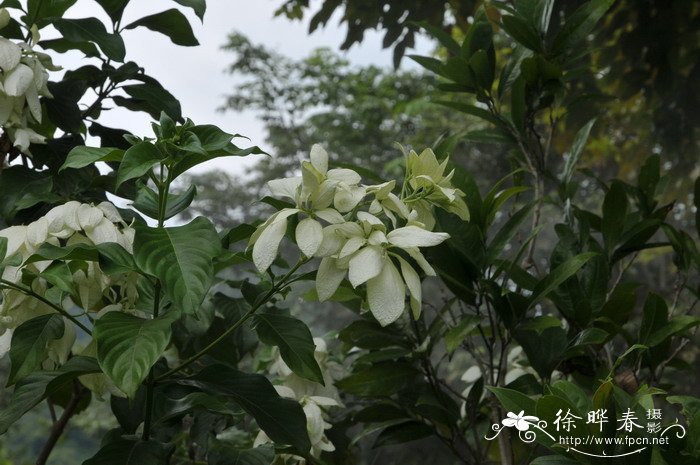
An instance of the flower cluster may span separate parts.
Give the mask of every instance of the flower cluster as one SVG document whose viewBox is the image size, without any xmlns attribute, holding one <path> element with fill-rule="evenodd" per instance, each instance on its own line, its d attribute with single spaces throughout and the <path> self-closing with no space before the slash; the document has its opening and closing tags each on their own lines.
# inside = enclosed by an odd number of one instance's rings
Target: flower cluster
<svg viewBox="0 0 700 465">
<path fill-rule="evenodd" d="M 325 341 L 321 338 L 314 338 L 315 348 L 315 358 L 323 374 L 325 387 L 316 383 L 297 376 L 285 363 L 277 351 L 270 370 L 279 382 L 275 387 L 280 396 L 297 400 L 302 407 L 307 419 L 307 430 L 311 444 L 311 455 L 318 458 L 324 450 L 330 452 L 335 450 L 334 446 L 325 435 L 325 431 L 333 426 L 328 423 L 327 409 L 342 406 L 338 391 L 333 385 L 333 380 L 340 377 L 333 374 L 334 370 L 340 370 L 340 366 L 330 361 Z M 307 462 L 302 457 L 284 454 L 277 457 L 286 465 L 302 465 Z M 260 432 L 256 438 L 254 446 L 271 442 L 264 432 Z"/>
<path fill-rule="evenodd" d="M 28 287 L 35 293 L 43 296 L 51 301 L 61 303 L 65 296 L 61 289 L 51 286 L 42 275 L 53 264 L 49 259 L 21 265 L 44 244 L 71 246 L 75 244 L 95 245 L 114 241 L 131 253 L 133 246 L 134 230 L 124 222 L 116 208 L 110 202 L 103 202 L 96 206 L 72 201 L 52 209 L 43 217 L 25 226 L 13 226 L 0 231 L 0 236 L 7 239 L 6 257 L 17 257 L 16 266 L 6 266 L 2 274 L 3 281 Z M 98 263 L 88 262 L 82 266 L 69 266 L 71 277 L 76 289 L 66 306 L 78 306 L 86 312 L 99 312 L 107 306 L 112 308 L 120 303 L 117 299 L 135 301 L 136 291 L 133 283 L 122 282 L 125 277 L 110 277 L 102 272 Z M 0 357 L 8 350 L 12 331 L 25 321 L 54 311 L 49 305 L 21 291 L 4 287 L 0 312 Z M 75 337 L 72 324 L 65 324 L 64 337 L 51 343 L 56 362 L 62 363 L 72 347 Z M 114 285 L 123 285 L 125 295 L 115 296 L 108 292 Z M 31 279 L 28 284 L 27 277 Z"/>
<path fill-rule="evenodd" d="M 407 175 L 400 195 L 394 194 L 397 182 L 391 181 L 376 185 L 362 185 L 360 174 L 350 169 L 328 169 L 328 155 L 320 145 L 313 145 L 309 159 L 301 163 L 301 176 L 271 181 L 269 185 L 273 195 L 293 200 L 294 207 L 280 210 L 260 225 L 250 239 L 253 260 L 260 273 L 268 269 L 276 257 L 291 216 L 301 216 L 295 231 L 296 244 L 304 256 L 321 258 L 316 280 L 316 288 L 320 302 L 330 299 L 346 277 L 354 288 L 365 284 L 369 309 L 381 325 L 388 325 L 400 317 L 404 310 L 407 289 L 413 314 L 417 318 L 421 310 L 421 278 L 410 261 L 415 262 L 426 275 L 436 275 L 419 248 L 438 245 L 450 236 L 445 233 L 431 231 L 436 223 L 431 208 L 437 206 L 457 214 L 464 219 L 468 219 L 468 210 L 462 198 L 464 194 L 450 184 L 454 172 L 445 175 L 447 160 L 439 163 L 433 152 L 427 149 L 419 155 L 415 152 L 407 153 Z"/>
<path fill-rule="evenodd" d="M 44 138 L 29 127 L 31 122 L 41 123 L 42 118 L 42 108 L 39 100 L 39 96 L 52 97 L 47 87 L 48 77 L 47 70 L 59 70 L 52 63 L 48 55 L 33 50 L 31 45 L 24 42 L 15 42 L 0 36 L 0 67 L 2 71 L 0 75 L 0 124 L 6 132 L 10 140 L 19 151 L 29 154 L 29 147 L 31 143 L 44 143 Z M 6 27 L 10 19 L 9 15 L 5 9 L 0 9 L 0 28 Z"/>
</svg>

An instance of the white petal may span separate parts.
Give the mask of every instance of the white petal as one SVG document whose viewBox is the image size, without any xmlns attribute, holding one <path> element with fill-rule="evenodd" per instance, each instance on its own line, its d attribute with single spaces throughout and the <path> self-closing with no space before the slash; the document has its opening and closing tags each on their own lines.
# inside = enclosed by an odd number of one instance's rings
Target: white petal
<svg viewBox="0 0 700 465">
<path fill-rule="evenodd" d="M 401 273 L 410 293 L 411 299 L 411 307 L 415 320 L 419 317 L 421 312 L 422 298 L 422 288 L 420 279 L 417 273 L 410 264 L 403 259 L 399 258 Z"/>
<path fill-rule="evenodd" d="M 318 257 L 324 257 L 336 254 L 342 247 L 344 240 L 338 232 L 338 225 L 331 225 L 323 228 L 323 239 L 315 255 Z"/>
<path fill-rule="evenodd" d="M 100 223 L 104 217 L 104 215 L 100 209 L 87 204 L 81 204 L 78 209 L 77 214 L 80 227 L 84 230 L 92 229 Z"/>
<path fill-rule="evenodd" d="M 287 227 L 287 217 L 282 217 L 274 221 L 263 230 L 253 247 L 253 251 L 252 255 L 254 264 L 261 273 L 266 271 L 271 265 L 277 256 L 280 243 L 285 234 Z"/>
<path fill-rule="evenodd" d="M 349 279 L 354 288 L 369 280 L 377 276 L 382 270 L 384 266 L 385 258 L 381 247 L 369 246 L 362 249 L 353 256 L 349 263 Z"/>
<path fill-rule="evenodd" d="M 369 224 L 370 225 L 383 225 L 383 224 L 380 219 L 376 217 L 376 216 L 366 212 L 360 211 L 358 212 L 357 213 L 357 218 L 361 221 Z"/>
<path fill-rule="evenodd" d="M 286 386 L 282 385 L 275 385 L 274 387 L 277 392 L 281 397 L 290 398 L 294 399 L 296 397 L 294 391 L 290 388 Z"/>
<path fill-rule="evenodd" d="M 307 430 L 311 444 L 315 444 L 321 441 L 324 433 L 324 423 L 320 407 L 314 403 L 307 403 L 303 408 L 307 421 Z"/>
<path fill-rule="evenodd" d="M 361 181 L 361 177 L 358 173 L 353 170 L 344 168 L 336 168 L 328 171 L 327 176 L 328 179 L 337 182 L 341 182 L 345 183 L 349 185 L 353 185 L 357 184 Z"/>
<path fill-rule="evenodd" d="M 48 234 L 48 228 L 49 224 L 45 217 L 43 217 L 38 220 L 32 223 L 27 226 L 26 235 L 26 240 L 28 245 L 32 247 L 37 247 L 42 244 L 47 240 Z"/>
<path fill-rule="evenodd" d="M 30 85 L 27 89 L 25 94 L 27 105 L 29 109 L 31 114 L 37 122 L 41 123 L 42 115 L 42 111 L 36 87 Z"/>
<path fill-rule="evenodd" d="M 352 210 L 361 202 L 365 195 L 365 189 L 360 186 L 349 186 L 343 183 L 339 185 L 335 192 L 334 201 L 334 205 L 338 211 L 345 213 Z"/>
<path fill-rule="evenodd" d="M 326 151 L 322 146 L 318 144 L 314 144 L 311 149 L 310 154 L 310 159 L 313 166 L 321 173 L 325 175 L 328 170 L 328 155 Z"/>
<path fill-rule="evenodd" d="M 0 358 L 4 357 L 4 355 L 8 353 L 10 349 L 11 342 L 12 336 L 12 330 L 6 329 L 0 336 Z"/>
<path fill-rule="evenodd" d="M 374 230 L 369 236 L 367 240 L 370 245 L 382 245 L 387 243 L 387 239 L 385 233 L 379 230 Z"/>
<path fill-rule="evenodd" d="M 429 264 L 423 255 L 418 248 L 409 248 L 404 250 L 414 259 L 421 268 L 426 275 L 431 276 L 436 276 L 436 273 L 432 266 Z"/>
<path fill-rule="evenodd" d="M 86 229 L 85 232 L 88 238 L 95 244 L 100 244 L 110 242 L 119 242 L 120 233 L 116 226 L 109 220 L 104 217 L 102 219 L 94 228 Z"/>
<path fill-rule="evenodd" d="M 399 228 L 388 233 L 387 237 L 390 243 L 401 248 L 414 247 L 426 247 L 438 245 L 450 237 L 448 233 L 437 233 L 425 230 L 416 226 L 408 226 Z"/>
<path fill-rule="evenodd" d="M 312 401 L 318 405 L 322 406 L 326 406 L 330 407 L 335 406 L 339 406 L 339 402 L 334 399 L 328 397 L 318 396 L 309 396 L 309 400 Z"/>
<path fill-rule="evenodd" d="M 338 255 L 338 258 L 343 258 L 348 256 L 354 253 L 358 250 L 364 245 L 365 245 L 366 241 L 363 237 L 352 237 L 348 239 L 341 249 Z"/>
<path fill-rule="evenodd" d="M 369 306 L 372 313 L 381 325 L 385 326 L 397 320 L 403 312 L 405 304 L 405 286 L 397 269 L 390 260 L 386 260 L 383 268 L 380 274 L 367 282 L 367 294 Z"/>
<path fill-rule="evenodd" d="M 322 209 L 314 212 L 318 217 L 327 222 L 331 224 L 339 224 L 345 222 L 345 220 L 341 214 L 337 210 L 330 208 Z"/>
<path fill-rule="evenodd" d="M 113 223 L 119 223 L 123 221 L 116 207 L 110 202 L 105 201 L 100 203 L 97 207 L 101 210 L 106 218 Z"/>
<path fill-rule="evenodd" d="M 27 235 L 27 226 L 12 226 L 2 230 L 0 230 L 0 237 L 5 237 L 7 240 L 7 247 L 6 256 L 8 257 L 18 252 L 24 245 Z"/>
<path fill-rule="evenodd" d="M 295 236 L 297 244 L 302 253 L 307 257 L 312 257 L 317 251 L 323 240 L 323 227 L 319 222 L 311 218 L 305 218 L 298 223 Z"/>
<path fill-rule="evenodd" d="M 6 74 L 4 81 L 5 92 L 11 96 L 19 96 L 25 94 L 30 85 L 32 85 L 34 81 L 34 74 L 31 68 L 21 63 L 19 65 Z"/>
<path fill-rule="evenodd" d="M 316 288 L 319 301 L 323 302 L 331 298 L 336 291 L 346 274 L 346 270 L 338 268 L 336 264 L 337 260 L 331 257 L 324 257 L 321 261 L 317 272 L 316 283 Z"/>
<path fill-rule="evenodd" d="M 21 57 L 21 48 L 16 44 L 5 38 L 0 38 L 0 68 L 7 73 L 19 64 Z"/>
<path fill-rule="evenodd" d="M 287 178 L 272 180 L 267 183 L 270 190 L 274 196 L 281 197 L 287 197 L 292 199 L 296 199 L 297 191 L 302 181 L 302 177 L 294 177 L 292 178 Z"/>
</svg>

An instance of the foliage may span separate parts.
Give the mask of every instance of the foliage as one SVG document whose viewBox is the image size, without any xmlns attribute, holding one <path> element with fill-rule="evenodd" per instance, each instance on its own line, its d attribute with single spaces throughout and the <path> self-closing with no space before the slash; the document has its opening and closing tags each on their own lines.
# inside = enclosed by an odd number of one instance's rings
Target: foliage
<svg viewBox="0 0 700 465">
<path fill-rule="evenodd" d="M 649 156 L 634 178 L 604 180 L 579 164 L 596 121 L 586 120 L 563 152 L 557 155 L 557 125 L 587 93 L 589 38 L 612 2 L 591 0 L 570 15 L 553 17 L 553 2 L 523 1 L 478 11 L 462 41 L 429 27 L 448 53 L 442 57 L 412 57 L 436 76 L 450 114 L 466 114 L 484 121 L 479 129 L 451 135 L 422 151 L 405 150 L 387 179 L 362 167 L 333 166 L 322 146 L 313 144 L 298 169 L 268 183 L 272 196 L 261 199 L 276 212 L 222 231 L 204 216 L 165 224 L 187 211 L 198 190 L 187 182 L 188 170 L 210 159 L 264 153 L 256 146 L 241 148 L 232 141 L 239 136 L 180 117 L 178 101 L 135 64 L 111 65 L 124 59 L 123 30 L 141 26 L 168 35 L 175 44 L 197 44 L 183 15 L 176 8 L 121 26 L 121 15 L 128 2 L 100 2 L 112 22 L 112 33 L 97 19 L 63 17 L 73 2 L 4 2 L 25 14 L 1 30 L 19 49 L 4 43 L 3 59 L 11 60 L 4 88 L 17 110 L 3 134 L 8 145 L 0 186 L 6 228 L 0 231 L 1 349 L 10 354 L 12 396 L 0 415 L 1 432 L 46 401 L 55 417 L 36 463 L 45 464 L 71 417 L 106 400 L 118 425 L 104 436 L 98 451 L 83 464 L 361 463 L 352 454 L 370 437 L 375 449 L 427 439 L 443 443 L 452 463 L 597 463 L 595 456 L 628 456 L 627 444 L 587 443 L 579 449 L 563 447 L 551 436 L 522 434 L 528 448 L 509 433 L 523 433 L 564 411 L 582 420 L 593 409 L 640 418 L 650 411 L 680 411 L 687 434 L 643 449 L 629 463 L 695 463 L 698 459 L 698 398 L 678 394 L 677 381 L 700 319 L 692 313 L 698 299 L 700 216 L 690 233 L 667 219 L 672 206 L 661 201 L 667 181 L 659 155 Z M 467 169 L 452 165 L 445 153 L 460 142 L 501 145 L 516 170 L 484 190 Z M 305 289 L 303 310 L 334 300 L 354 313 L 353 322 L 337 329 L 332 349 L 288 310 L 292 289 Z M 672 250 L 677 284 L 672 294 L 630 281 L 628 272 L 642 256 L 660 249 Z M 69 71 L 59 84 L 47 80 L 39 119 L 33 92 L 42 91 L 49 60 L 33 50 L 34 46 L 52 50 L 77 49 L 100 60 L 103 66 Z M 153 137 L 140 137 L 101 126 L 98 121 L 106 98 L 127 109 L 145 111 L 154 116 Z M 626 430 L 586 422 L 571 435 L 622 438 Z M 312 83 L 302 83 L 299 97 L 317 105 L 334 84 L 317 93 Z M 47 46 L 36 35 L 51 22 L 61 35 Z M 88 88 L 96 89 L 97 99 L 84 111 L 77 105 Z M 515 46 L 507 54 L 493 35 L 497 26 Z M 126 211 L 105 200 L 107 191 L 131 202 Z M 203 17 L 204 1 L 177 1 Z M 86 134 L 100 135 L 100 147 L 85 147 Z M 11 73 L 34 65 L 32 81 Z M 285 237 L 295 245 L 291 254 L 278 254 Z M 23 140 L 16 125 L 39 136 Z M 700 206 L 700 179 L 695 183 L 695 207 Z M 94 164 L 105 162 L 111 171 L 101 175 Z M 241 41 L 244 50 L 264 53 Z M 551 247 L 540 238 L 554 236 Z"/>
</svg>

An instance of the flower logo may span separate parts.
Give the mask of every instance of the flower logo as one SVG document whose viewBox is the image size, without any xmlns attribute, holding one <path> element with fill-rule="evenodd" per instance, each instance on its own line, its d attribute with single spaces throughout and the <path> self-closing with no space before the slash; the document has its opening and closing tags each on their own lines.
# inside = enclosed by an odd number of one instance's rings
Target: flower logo
<svg viewBox="0 0 700 465">
<path fill-rule="evenodd" d="M 512 412 L 507 412 L 507 418 L 502 420 L 502 424 L 507 427 L 511 427 L 515 426 L 519 431 L 527 431 L 531 423 L 536 423 L 540 419 L 535 416 L 530 416 L 524 415 L 524 411 L 520 411 L 517 415 Z"/>
</svg>

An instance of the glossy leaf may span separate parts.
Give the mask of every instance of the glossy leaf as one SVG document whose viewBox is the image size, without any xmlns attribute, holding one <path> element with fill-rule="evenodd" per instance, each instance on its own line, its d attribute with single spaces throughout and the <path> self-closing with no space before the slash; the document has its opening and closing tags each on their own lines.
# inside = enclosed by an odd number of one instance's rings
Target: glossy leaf
<svg viewBox="0 0 700 465">
<path fill-rule="evenodd" d="M 159 214 L 158 198 L 158 194 L 145 184 L 141 184 L 138 189 L 137 194 L 132 205 L 137 210 L 153 219 L 157 219 Z M 165 209 L 164 220 L 168 220 L 184 210 L 192 203 L 196 195 L 196 187 L 192 184 L 187 190 L 180 194 L 170 193 L 169 192 Z"/>
<path fill-rule="evenodd" d="M 293 372 L 299 376 L 324 385 L 323 375 L 314 355 L 315 351 L 315 345 L 310 330 L 301 320 L 287 316 L 268 313 L 263 313 L 255 316 L 255 329 L 262 342 L 269 345 L 274 345 L 279 348 L 281 357 Z"/>
<path fill-rule="evenodd" d="M 170 340 L 172 318 L 168 316 L 147 320 L 130 314 L 119 312 L 109 312 L 96 321 L 93 335 L 97 345 L 97 356 L 100 366 L 108 377 L 129 397 L 133 397 L 140 385 L 147 376 L 151 368 L 162 355 Z"/>
<path fill-rule="evenodd" d="M 105 162 L 120 161 L 124 155 L 124 150 L 110 147 L 95 147 L 79 146 L 74 148 L 69 152 L 65 162 L 60 168 L 59 171 L 69 168 L 79 169 L 93 164 L 97 162 Z"/>
<path fill-rule="evenodd" d="M 10 348 L 11 369 L 8 381 L 8 385 L 14 384 L 19 380 L 41 367 L 42 362 L 47 358 L 48 350 L 48 343 L 62 337 L 64 333 L 64 324 L 63 317 L 57 313 L 39 316 L 26 321 L 16 328 L 12 335 L 12 342 Z"/>
<path fill-rule="evenodd" d="M 117 188 L 126 181 L 143 176 L 151 170 L 156 164 L 160 162 L 162 155 L 152 142 L 142 141 L 128 149 L 124 154 L 118 169 L 116 183 Z"/>
<path fill-rule="evenodd" d="M 217 233 L 210 221 L 202 217 L 198 217 L 186 225 L 164 228 L 152 228 L 140 225 L 136 227 L 136 233 L 134 241 L 134 254 L 136 263 L 140 270 L 159 279 L 166 294 L 176 307 L 188 314 L 196 313 L 211 285 L 213 274 L 212 260 L 221 252 L 221 246 Z"/>
</svg>

